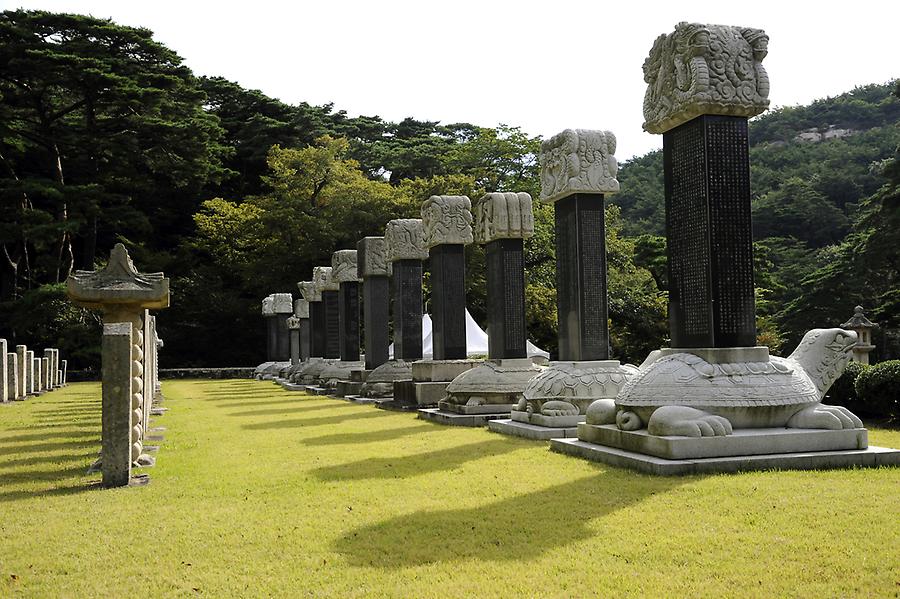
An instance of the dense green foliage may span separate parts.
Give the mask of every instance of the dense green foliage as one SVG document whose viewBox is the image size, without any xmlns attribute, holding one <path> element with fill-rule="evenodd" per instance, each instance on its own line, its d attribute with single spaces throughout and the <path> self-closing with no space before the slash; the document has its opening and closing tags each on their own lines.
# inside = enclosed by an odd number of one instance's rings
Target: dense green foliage
<svg viewBox="0 0 900 599">
<path fill-rule="evenodd" d="M 825 401 L 829 404 L 844 406 L 859 415 L 865 413 L 860 408 L 859 398 L 856 392 L 855 383 L 861 372 L 870 367 L 852 360 L 846 367 L 841 376 L 837 379 L 829 390 Z"/>
<path fill-rule="evenodd" d="M 73 268 L 96 268 L 114 242 L 125 241 L 141 271 L 163 270 L 172 279 L 173 307 L 158 314 L 164 340 L 163 365 L 253 365 L 262 356 L 264 327 L 259 314 L 259 299 L 273 292 L 291 292 L 337 249 L 352 248 L 361 236 L 380 234 L 387 219 L 418 216 L 420 202 L 435 193 L 460 193 L 476 198 L 486 191 L 526 191 L 538 197 L 537 155 L 541 139 L 504 124 L 494 128 L 408 119 L 393 124 L 376 116 L 351 117 L 330 105 L 288 104 L 219 77 L 195 78 L 176 53 L 153 40 L 151 32 L 89 17 L 9 10 L 0 15 L 0 319 L 0 335 L 12 341 L 67 348 L 75 368 L 96 365 L 97 317 L 67 305 L 61 283 Z M 775 109 L 751 122 L 759 341 L 776 350 L 793 345 L 807 328 L 839 325 L 859 302 L 878 323 L 876 359 L 899 355 L 900 160 L 893 156 L 900 142 L 897 124 L 900 104 L 888 85 L 871 85 L 806 106 Z M 607 209 L 611 343 L 615 357 L 636 362 L 666 341 L 666 265 L 661 151 L 624 162 L 619 172 L 622 190 Z M 531 340 L 553 352 L 556 345 L 554 222 L 552 206 L 535 203 L 536 234 L 526 242 L 526 302 Z M 467 292 L 470 312 L 483 324 L 485 312 L 483 248 L 467 247 Z M 800 141 L 811 130 L 831 137 L 823 141 Z"/>
<path fill-rule="evenodd" d="M 869 367 L 860 372 L 855 381 L 855 389 L 862 412 L 876 417 L 893 419 L 900 418 L 900 360 L 888 360 Z"/>
</svg>

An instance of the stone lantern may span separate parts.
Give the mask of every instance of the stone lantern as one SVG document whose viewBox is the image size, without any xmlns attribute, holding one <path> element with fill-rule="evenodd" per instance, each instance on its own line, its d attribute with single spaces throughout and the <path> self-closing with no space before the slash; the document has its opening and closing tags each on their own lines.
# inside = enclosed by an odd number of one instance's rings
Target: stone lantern
<svg viewBox="0 0 900 599">
<path fill-rule="evenodd" d="M 853 316 L 846 322 L 841 325 L 841 328 L 851 330 L 857 333 L 858 339 L 857 343 L 853 349 L 851 359 L 861 364 L 869 365 L 869 353 L 876 347 L 872 343 L 871 330 L 877 326 L 865 316 L 862 306 L 856 306 Z"/>
</svg>

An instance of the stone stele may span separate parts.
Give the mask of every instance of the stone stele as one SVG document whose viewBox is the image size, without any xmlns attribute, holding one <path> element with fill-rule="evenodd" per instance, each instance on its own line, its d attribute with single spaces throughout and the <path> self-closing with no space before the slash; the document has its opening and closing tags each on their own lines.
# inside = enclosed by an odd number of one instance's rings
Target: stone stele
<svg viewBox="0 0 900 599">
<path fill-rule="evenodd" d="M 421 209 L 425 240 L 425 247 L 430 249 L 437 245 L 460 244 L 465 245 L 473 242 L 471 202 L 467 196 L 434 195 L 423 203 Z"/>
<path fill-rule="evenodd" d="M 387 248 L 387 257 L 390 262 L 395 262 L 401 260 L 428 260 L 428 251 L 425 244 L 423 221 L 419 219 L 395 219 L 387 223 L 384 237 Z"/>
<path fill-rule="evenodd" d="M 485 244 L 500 239 L 509 239 L 513 238 L 526 239 L 532 237 L 534 233 L 534 223 L 532 201 L 530 194 L 523 192 L 511 193 L 490 193 L 486 194 L 476 202 L 473 208 L 474 218 L 474 240 L 480 244 Z"/>
<path fill-rule="evenodd" d="M 338 284 L 346 282 L 357 282 L 359 279 L 357 272 L 357 250 L 338 250 L 332 254 L 332 273 L 331 275 L 333 282 Z"/>
<path fill-rule="evenodd" d="M 614 155 L 616 148 L 616 137 L 611 131 L 575 129 L 568 129 L 542 142 L 540 154 L 541 178 L 541 201 L 553 202 L 574 194 L 612 194 L 619 191 L 619 183 L 616 178 L 618 165 Z"/>
<path fill-rule="evenodd" d="M 768 52 L 768 37 L 763 30 L 753 28 L 681 22 L 675 28 L 675 32 L 658 36 L 643 66 L 644 79 L 648 86 L 643 103 L 644 129 L 651 133 L 663 133 L 701 115 L 724 115 L 750 117 L 760 114 L 769 107 L 769 80 L 762 63 Z"/>
</svg>

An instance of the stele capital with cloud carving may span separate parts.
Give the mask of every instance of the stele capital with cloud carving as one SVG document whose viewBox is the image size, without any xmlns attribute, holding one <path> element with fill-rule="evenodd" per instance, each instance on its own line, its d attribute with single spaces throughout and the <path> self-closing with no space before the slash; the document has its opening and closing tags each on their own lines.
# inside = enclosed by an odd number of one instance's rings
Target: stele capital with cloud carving
<svg viewBox="0 0 900 599">
<path fill-rule="evenodd" d="M 509 239 L 513 238 L 526 239 L 532 237 L 534 233 L 534 221 L 531 195 L 524 192 L 510 193 L 488 193 L 476 202 L 473 209 L 475 222 L 474 227 L 474 239 L 480 244 L 485 244 L 498 239 Z"/>
<path fill-rule="evenodd" d="M 614 155 L 616 148 L 616 137 L 612 132 L 598 130 L 568 129 L 542 142 L 540 154 L 541 192 L 541 200 L 545 202 L 555 202 L 573 194 L 612 194 L 619 192 L 619 183 L 616 178 L 618 165 Z"/>
<path fill-rule="evenodd" d="M 416 260 L 424 260 L 428 258 L 428 252 L 425 247 L 423 221 L 419 219 L 396 219 L 388 222 L 385 231 L 388 258 L 392 262 L 409 259 Z"/>
<path fill-rule="evenodd" d="M 642 128 L 651 133 L 663 133 L 701 115 L 724 115 L 750 117 L 760 114 L 769 107 L 769 79 L 762 63 L 768 52 L 768 37 L 763 30 L 754 28 L 681 22 L 676 26 L 675 32 L 658 36 L 643 66 L 644 79 L 647 84 L 643 106 L 645 123 Z"/>
<path fill-rule="evenodd" d="M 357 250 L 340 250 L 333 253 L 332 258 L 332 279 L 334 283 L 338 284 L 346 282 L 354 282 L 358 281 L 357 268 Z"/>
<path fill-rule="evenodd" d="M 435 246 L 445 244 L 468 244 L 473 242 L 471 202 L 467 196 L 434 195 L 423 203 L 421 210 L 425 239 L 425 246 L 430 249 Z"/>
</svg>

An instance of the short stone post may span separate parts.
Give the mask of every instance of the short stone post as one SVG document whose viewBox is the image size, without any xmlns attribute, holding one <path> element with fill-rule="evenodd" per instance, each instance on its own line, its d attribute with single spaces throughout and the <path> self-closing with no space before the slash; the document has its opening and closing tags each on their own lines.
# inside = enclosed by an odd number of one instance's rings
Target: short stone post
<svg viewBox="0 0 900 599">
<path fill-rule="evenodd" d="M 67 359 L 61 359 L 61 378 L 62 384 L 64 387 L 67 383 Z"/>
<path fill-rule="evenodd" d="M 5 403 L 11 400 L 8 379 L 8 365 L 7 342 L 5 339 L 0 339 L 0 403 Z"/>
<path fill-rule="evenodd" d="M 51 380 L 50 369 L 51 360 L 49 356 L 45 355 L 45 357 L 40 358 L 42 379 L 42 386 L 44 391 L 49 391 L 53 389 L 50 385 Z M 46 355 L 46 349 L 45 352 Z"/>
<path fill-rule="evenodd" d="M 477 425 L 509 414 L 520 400 L 529 380 L 542 371 L 527 357 L 525 311 L 524 239 L 532 236 L 534 231 L 532 200 L 528 193 L 488 193 L 475 204 L 474 240 L 485 247 L 487 274 L 487 306 L 489 346 L 488 361 L 457 376 L 447 387 L 447 398 L 439 403 L 440 410 L 451 412 L 441 420 L 470 425 Z M 464 418 L 456 418 L 457 414 L 468 415 Z"/>
<path fill-rule="evenodd" d="M 396 219 L 388 222 L 385 231 L 384 239 L 386 258 L 390 265 L 390 286 L 392 298 L 391 312 L 393 325 L 393 358 L 377 367 L 367 376 L 362 394 L 370 398 L 387 398 L 397 394 L 395 399 L 400 403 L 415 404 L 414 388 L 412 384 L 412 362 L 422 359 L 423 279 L 423 261 L 429 256 L 424 244 L 424 231 L 421 219 Z"/>
<path fill-rule="evenodd" d="M 23 395 L 20 389 L 18 359 L 18 355 L 15 353 L 7 353 L 7 369 L 6 374 L 8 390 L 8 397 L 10 401 L 24 399 Z"/>
<path fill-rule="evenodd" d="M 34 369 L 35 384 L 34 389 L 35 394 L 39 395 L 45 393 L 45 381 L 43 365 L 43 359 L 35 357 L 32 361 Z"/>
<path fill-rule="evenodd" d="M 18 399 L 24 400 L 31 393 L 29 379 L 28 375 L 30 370 L 27 352 L 27 345 L 17 345 L 16 349 L 18 374 L 19 388 L 20 386 Z"/>
<path fill-rule="evenodd" d="M 147 424 L 144 413 L 144 323 L 145 309 L 165 309 L 169 304 L 169 280 L 160 273 L 139 273 L 135 268 L 123 244 L 116 244 L 111 253 L 107 267 L 98 271 L 77 271 L 67 279 L 67 291 L 71 300 L 79 306 L 103 310 L 104 328 L 103 361 L 103 434 L 104 443 L 101 461 L 104 485 L 113 486 L 128 484 L 128 469 L 133 462 L 152 464 L 152 458 L 143 455 L 143 438 Z M 127 459 L 128 467 L 122 466 Z"/>
<path fill-rule="evenodd" d="M 434 360 L 446 360 L 463 359 L 467 357 L 466 335 L 465 258 L 465 245 L 473 242 L 471 204 L 467 196 L 432 196 L 423 203 L 421 210 L 425 237 L 425 245 L 429 252 L 429 269 L 432 285 L 432 312 L 434 349 Z"/>
<path fill-rule="evenodd" d="M 140 449 L 135 450 L 132 442 L 134 438 L 132 423 L 136 416 L 132 414 L 134 381 L 132 380 L 133 366 L 131 359 L 134 347 L 132 336 L 133 332 L 133 322 L 111 322 L 103 324 L 102 353 L 102 439 L 101 462 L 102 482 L 106 487 L 125 486 L 130 483 L 132 463 L 136 461 L 135 453 L 139 454 Z M 140 403 L 134 411 L 140 412 Z"/>
<path fill-rule="evenodd" d="M 48 390 L 52 390 L 56 387 L 55 382 L 55 377 L 54 352 L 54 348 L 45 348 L 44 353 L 44 358 L 46 361 L 46 372 L 45 376 L 46 382 L 46 387 Z"/>
<path fill-rule="evenodd" d="M 340 250 L 333 253 L 332 258 L 332 281 L 339 286 L 338 296 L 339 312 L 339 353 L 341 361 L 355 362 L 360 360 L 359 341 L 359 278 L 357 272 L 357 250 Z"/>
<path fill-rule="evenodd" d="M 26 353 L 26 360 L 27 380 L 28 384 L 27 393 L 31 395 L 36 395 L 39 391 L 39 384 L 36 376 L 38 373 L 35 364 L 34 350 L 28 350 Z"/>
<path fill-rule="evenodd" d="M 142 389 L 143 405 L 142 403 L 144 429 L 147 429 L 146 423 L 149 423 L 151 412 L 154 393 L 153 392 L 153 358 L 155 343 L 153 336 L 153 331 L 152 322 L 155 317 L 151 315 L 149 310 L 145 309 L 142 318 L 143 322 L 142 333 L 141 337 L 143 342 L 141 349 L 144 355 L 142 377 L 143 382 Z"/>
<path fill-rule="evenodd" d="M 365 349 L 365 370 L 370 371 L 387 362 L 389 355 L 389 321 L 390 291 L 389 287 L 390 263 L 387 258 L 387 249 L 384 237 L 365 237 L 357 243 L 357 256 L 358 276 L 363 282 L 364 345 Z"/>
</svg>

